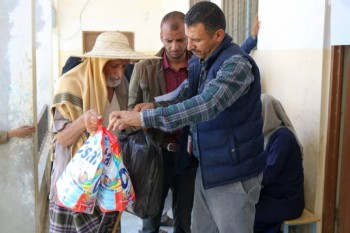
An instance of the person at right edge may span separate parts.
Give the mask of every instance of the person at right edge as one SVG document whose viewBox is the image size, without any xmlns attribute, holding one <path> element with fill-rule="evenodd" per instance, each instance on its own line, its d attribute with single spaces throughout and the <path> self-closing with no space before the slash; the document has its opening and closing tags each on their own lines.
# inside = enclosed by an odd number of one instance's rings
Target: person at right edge
<svg viewBox="0 0 350 233">
<path fill-rule="evenodd" d="M 108 129 L 123 129 L 129 126 L 155 128 L 170 132 L 188 125 L 192 126 L 188 149 L 199 161 L 195 182 L 192 233 L 253 233 L 255 206 L 258 200 L 261 187 L 262 173 L 266 163 L 266 157 L 263 147 L 263 137 L 262 130 L 263 122 L 261 112 L 261 90 L 259 69 L 253 59 L 238 46 L 232 42 L 232 38 L 225 33 L 226 25 L 225 15 L 216 4 L 206 1 L 201 1 L 192 6 L 185 16 L 185 31 L 188 38 L 187 49 L 194 54 L 189 61 L 188 68 L 188 83 L 183 85 L 177 97 L 171 101 L 155 103 L 145 103 L 134 106 L 141 112 L 129 111 L 115 111 L 110 114 Z"/>
<path fill-rule="evenodd" d="M 261 98 L 262 102 L 262 111 L 264 122 L 263 128 L 265 149 L 267 156 L 267 165 L 263 173 L 262 187 L 259 200 L 256 206 L 256 213 L 254 229 L 254 233 L 279 233 L 283 221 L 298 218 L 302 214 L 304 207 L 304 179 L 302 161 L 302 147 L 298 139 L 292 124 L 285 112 L 280 102 L 272 96 L 267 94 L 262 94 Z"/>
</svg>

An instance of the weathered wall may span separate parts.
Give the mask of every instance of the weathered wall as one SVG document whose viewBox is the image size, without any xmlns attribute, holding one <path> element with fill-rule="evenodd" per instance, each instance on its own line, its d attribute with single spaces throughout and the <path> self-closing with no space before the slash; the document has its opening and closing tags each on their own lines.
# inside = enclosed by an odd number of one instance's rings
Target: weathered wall
<svg viewBox="0 0 350 233">
<path fill-rule="evenodd" d="M 8 130 L 24 125 L 36 125 L 39 113 L 43 110 L 45 105 L 51 104 L 52 96 L 52 72 L 51 7 L 51 2 L 44 0 L 0 1 L 0 52 L 3 58 L 0 67 L 1 72 L 0 77 L 0 130 Z M 1 178 L 0 205 L 0 212 L 4 214 L 0 219 L 0 232 L 38 232 L 37 222 L 42 223 L 43 213 L 41 209 L 46 204 L 42 201 L 47 198 L 46 184 L 42 185 L 43 176 L 38 177 L 38 173 L 43 174 L 43 171 L 38 172 L 38 160 L 43 159 L 43 168 L 47 161 L 47 154 L 42 157 L 38 154 L 37 135 L 32 138 L 12 139 L 6 144 L 0 145 L 0 174 Z M 43 190 L 39 196 L 39 189 Z"/>
<path fill-rule="evenodd" d="M 0 83 L 1 94 L 0 103 L 0 128 L 6 130 L 17 127 L 24 124 L 33 124 L 33 66 L 32 35 L 32 2 L 29 0 L 15 0 L 13 1 L 4 1 L 0 2 L 1 31 L 0 44 L 1 55 L 3 59 L 0 65 L 1 74 Z M 0 200 L 0 212 L 3 213 L 0 219 L 0 232 L 35 232 L 35 179 L 33 171 L 34 165 L 33 139 L 13 139 L 8 144 L 0 145 L 0 175 L 1 179 Z"/>
</svg>

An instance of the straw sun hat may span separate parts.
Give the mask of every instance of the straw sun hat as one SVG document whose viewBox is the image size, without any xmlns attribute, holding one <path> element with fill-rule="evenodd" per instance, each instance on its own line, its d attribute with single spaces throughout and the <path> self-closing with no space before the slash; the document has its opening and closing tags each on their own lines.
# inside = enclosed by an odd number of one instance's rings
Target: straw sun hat
<svg viewBox="0 0 350 233">
<path fill-rule="evenodd" d="M 124 59 L 136 60 L 151 59 L 161 59 L 161 57 L 151 55 L 147 55 L 134 51 L 130 46 L 128 40 L 126 36 L 120 32 L 114 31 L 107 31 L 109 32 L 104 32 L 99 35 L 96 39 L 94 46 L 91 51 L 84 54 L 79 57 L 96 57 L 103 58 Z"/>
</svg>

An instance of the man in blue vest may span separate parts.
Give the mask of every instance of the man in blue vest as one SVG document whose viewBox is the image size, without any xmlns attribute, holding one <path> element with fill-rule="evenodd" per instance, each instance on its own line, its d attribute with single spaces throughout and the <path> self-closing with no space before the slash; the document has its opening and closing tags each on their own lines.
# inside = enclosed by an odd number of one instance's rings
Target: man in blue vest
<svg viewBox="0 0 350 233">
<path fill-rule="evenodd" d="M 253 233 L 255 206 L 258 200 L 261 187 L 262 172 L 265 165 L 265 155 L 263 149 L 263 143 L 261 107 L 260 95 L 261 91 L 259 70 L 253 59 L 238 46 L 232 42 L 232 38 L 225 33 L 226 23 L 224 14 L 218 6 L 211 2 L 203 1 L 194 5 L 187 13 L 185 17 L 185 29 L 188 40 L 187 49 L 194 54 L 189 61 L 188 68 L 188 83 L 184 85 L 177 96 L 169 101 L 157 103 L 146 103 L 135 106 L 135 110 L 140 112 L 117 111 L 110 114 L 110 123 L 108 128 L 116 128 L 123 129 L 129 126 L 140 126 L 148 128 L 156 128 L 170 132 L 188 125 L 190 129 L 188 140 L 188 151 L 194 155 L 199 161 L 199 166 L 196 174 L 192 233 L 214 232 L 227 233 Z"/>
</svg>

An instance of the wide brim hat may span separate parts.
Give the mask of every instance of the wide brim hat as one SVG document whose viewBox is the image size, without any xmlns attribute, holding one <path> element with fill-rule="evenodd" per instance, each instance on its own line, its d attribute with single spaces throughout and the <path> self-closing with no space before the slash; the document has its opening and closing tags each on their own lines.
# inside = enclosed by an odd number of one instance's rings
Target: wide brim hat
<svg viewBox="0 0 350 233">
<path fill-rule="evenodd" d="M 161 59 L 161 57 L 150 55 L 143 54 L 132 49 L 126 36 L 120 32 L 116 31 L 107 31 L 109 32 L 104 32 L 99 35 L 96 39 L 95 43 L 91 51 L 90 51 L 79 56 L 82 57 L 94 57 L 101 58 L 122 59 L 136 60 L 153 59 Z"/>
</svg>

